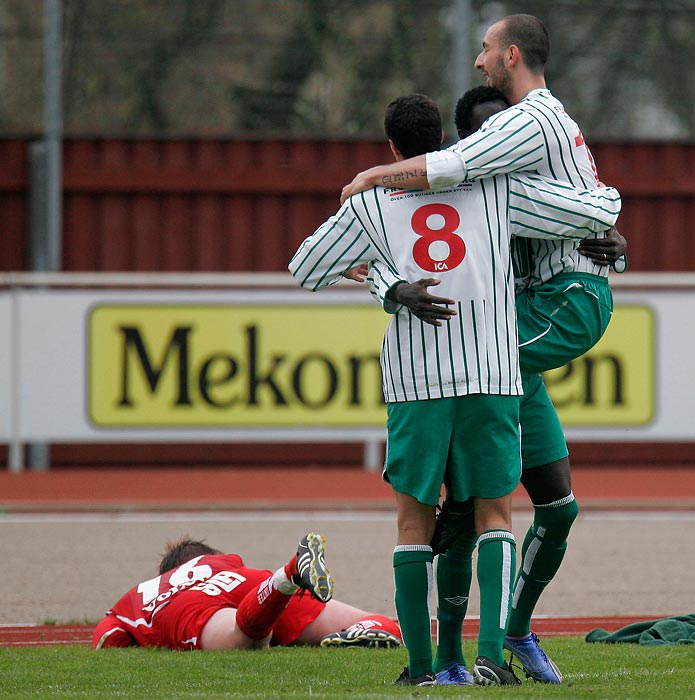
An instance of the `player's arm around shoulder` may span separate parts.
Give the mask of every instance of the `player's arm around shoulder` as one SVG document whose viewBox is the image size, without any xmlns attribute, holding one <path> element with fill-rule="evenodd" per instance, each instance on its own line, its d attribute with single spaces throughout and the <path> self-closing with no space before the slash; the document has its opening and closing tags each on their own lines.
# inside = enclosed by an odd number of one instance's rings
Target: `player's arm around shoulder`
<svg viewBox="0 0 695 700">
<path fill-rule="evenodd" d="M 427 154 L 427 174 L 431 189 L 438 190 L 453 186 L 465 180 L 475 180 L 506 173 L 511 173 L 536 169 L 544 158 L 544 145 L 542 131 L 537 119 L 532 115 L 515 107 L 511 107 L 488 118 L 480 129 L 443 151 Z"/>
<path fill-rule="evenodd" d="M 542 238 L 559 238 L 582 239 L 589 234 L 605 231 L 616 223 L 621 210 L 621 200 L 619 192 L 614 187 L 602 187 L 594 189 L 577 188 L 569 184 L 536 175 L 524 174 L 514 174 L 509 179 L 509 205 L 511 233 L 518 236 Z"/>
<path fill-rule="evenodd" d="M 341 206 L 338 212 L 325 221 L 309 236 L 302 242 L 288 264 L 288 269 L 292 275 L 303 288 L 313 291 L 338 282 L 346 271 L 364 262 L 369 262 L 371 258 L 366 254 L 371 247 L 358 215 L 358 199 L 360 194 L 346 200 Z"/>
</svg>

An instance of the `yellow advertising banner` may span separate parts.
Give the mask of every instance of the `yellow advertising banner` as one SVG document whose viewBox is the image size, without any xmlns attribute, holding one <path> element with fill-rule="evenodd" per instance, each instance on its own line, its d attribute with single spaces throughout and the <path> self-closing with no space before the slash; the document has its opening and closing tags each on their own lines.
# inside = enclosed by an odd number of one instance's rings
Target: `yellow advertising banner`
<svg viewBox="0 0 695 700">
<path fill-rule="evenodd" d="M 604 335 L 596 346 L 583 356 L 563 367 L 544 374 L 545 381 L 563 426 L 634 426 L 647 424 L 654 418 L 656 387 L 655 325 L 653 309 L 643 306 L 618 306 Z"/>
<path fill-rule="evenodd" d="M 100 427 L 328 426 L 384 426 L 386 414 L 383 398 L 379 360 L 381 342 L 388 317 L 378 306 L 190 306 L 182 305 L 138 306 L 107 306 L 93 307 L 88 322 L 89 365 L 88 400 L 90 421 Z"/>
<path fill-rule="evenodd" d="M 385 426 L 386 414 L 382 396 L 379 353 L 388 316 L 377 306 L 307 306 L 165 305 L 99 305 L 92 308 L 88 320 L 88 414 L 93 425 L 106 428 L 326 426 Z M 545 374 L 550 392 L 564 425 L 641 425 L 652 420 L 655 392 L 654 312 L 643 306 L 618 307 L 603 340 L 585 356 L 562 368 Z"/>
</svg>

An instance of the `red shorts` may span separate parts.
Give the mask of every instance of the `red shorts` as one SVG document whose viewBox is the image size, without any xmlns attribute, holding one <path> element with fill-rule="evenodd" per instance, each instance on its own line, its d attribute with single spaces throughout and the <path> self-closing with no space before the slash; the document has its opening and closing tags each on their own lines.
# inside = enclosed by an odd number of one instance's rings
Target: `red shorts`
<svg viewBox="0 0 695 700">
<path fill-rule="evenodd" d="M 294 595 L 274 626 L 270 645 L 277 646 L 287 646 L 294 643 L 307 626 L 315 620 L 325 608 L 326 604 L 317 600 L 303 590 Z"/>
<path fill-rule="evenodd" d="M 199 605 L 193 604 L 189 597 L 183 596 L 174 599 L 158 613 L 160 645 L 179 650 L 187 650 L 200 649 L 200 640 L 203 628 L 214 614 L 229 605 L 210 606 L 209 600 L 201 600 Z M 318 617 L 325 607 L 325 603 L 320 602 L 307 593 L 299 593 L 294 595 L 274 626 L 271 641 L 272 646 L 286 646 L 295 642 L 305 628 Z"/>
</svg>

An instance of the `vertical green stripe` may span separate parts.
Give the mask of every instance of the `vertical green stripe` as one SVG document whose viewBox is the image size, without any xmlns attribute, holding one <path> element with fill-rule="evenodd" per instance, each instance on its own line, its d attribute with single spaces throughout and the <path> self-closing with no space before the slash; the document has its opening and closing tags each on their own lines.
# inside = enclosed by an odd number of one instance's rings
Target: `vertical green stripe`
<svg viewBox="0 0 695 700">
<path fill-rule="evenodd" d="M 389 334 L 387 333 L 384 338 L 383 351 L 383 360 L 385 364 L 383 373 L 384 379 L 384 384 L 388 385 L 388 391 L 386 386 L 384 388 L 385 397 L 390 396 L 388 400 L 393 401 L 397 397 L 396 384 L 393 374 L 393 365 L 390 344 L 388 340 Z M 392 322 L 397 324 L 397 319 L 393 319 Z M 388 367 L 388 376 L 386 371 L 385 371 Z"/>
<path fill-rule="evenodd" d="M 466 348 L 466 339 L 464 331 L 464 322 L 463 315 L 464 311 L 461 302 L 457 302 L 457 307 L 459 323 L 459 330 L 461 341 L 462 352 L 466 379 L 467 383 L 470 379 L 468 363 L 468 356 Z"/>
<path fill-rule="evenodd" d="M 456 372 L 454 356 L 454 352 L 452 334 L 452 321 L 444 322 L 446 327 L 447 338 L 449 354 L 449 363 L 452 382 L 452 385 L 454 396 L 458 396 L 458 393 L 455 378 L 456 380 Z M 447 303 L 447 309 L 449 306 Z"/>
<path fill-rule="evenodd" d="M 428 364 L 429 360 L 427 350 L 425 335 L 424 323 L 420 323 L 420 339 L 422 352 L 424 377 L 425 381 L 425 386 L 427 397 L 427 399 L 431 399 L 430 384 L 428 370 Z"/>
<path fill-rule="evenodd" d="M 411 369 L 413 381 L 413 387 L 415 395 L 415 401 L 420 399 L 417 388 L 417 378 L 414 361 L 414 347 L 413 320 L 413 316 L 409 310 L 408 315 L 409 346 Z"/>
<path fill-rule="evenodd" d="M 478 337 L 477 318 L 475 308 L 475 302 L 471 299 L 470 305 L 471 309 L 472 327 L 474 339 L 474 345 L 475 349 L 477 373 L 479 378 L 482 378 L 481 366 L 480 361 L 479 344 Z"/>
<path fill-rule="evenodd" d="M 396 339 L 398 363 L 398 370 L 400 378 L 400 381 L 404 396 L 403 400 L 407 400 L 407 395 L 404 378 L 403 365 L 402 348 L 400 328 L 400 323 L 396 322 Z M 400 313 L 397 320 L 400 321 Z"/>
</svg>

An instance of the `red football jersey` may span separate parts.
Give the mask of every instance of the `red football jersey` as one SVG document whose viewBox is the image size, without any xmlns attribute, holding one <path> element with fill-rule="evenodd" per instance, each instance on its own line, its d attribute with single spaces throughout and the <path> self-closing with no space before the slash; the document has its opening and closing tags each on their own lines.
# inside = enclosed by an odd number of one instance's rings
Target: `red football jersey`
<svg viewBox="0 0 695 700">
<path fill-rule="evenodd" d="M 184 650 L 197 649 L 203 626 L 217 610 L 227 607 L 237 608 L 244 596 L 253 591 L 273 573 L 268 570 L 250 569 L 245 566 L 241 557 L 235 554 L 199 556 L 172 570 L 133 587 L 112 607 L 96 628 L 93 639 L 93 648 L 132 646 L 153 646 Z M 326 605 L 307 595 L 294 595 L 274 627 L 272 643 L 278 645 L 292 644 L 306 626 L 320 614 Z"/>
</svg>

